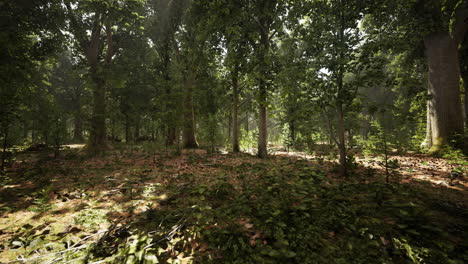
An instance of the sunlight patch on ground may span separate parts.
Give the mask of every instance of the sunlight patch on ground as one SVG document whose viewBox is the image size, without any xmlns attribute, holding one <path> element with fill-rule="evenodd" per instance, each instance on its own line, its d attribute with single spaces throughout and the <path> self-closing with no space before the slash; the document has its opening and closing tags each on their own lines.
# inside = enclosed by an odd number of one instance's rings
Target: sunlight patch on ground
<svg viewBox="0 0 468 264">
<path fill-rule="evenodd" d="M 86 145 L 84 144 L 68 144 L 70 145 L 65 145 L 63 146 L 71 149 L 80 149 L 84 147 Z"/>
</svg>

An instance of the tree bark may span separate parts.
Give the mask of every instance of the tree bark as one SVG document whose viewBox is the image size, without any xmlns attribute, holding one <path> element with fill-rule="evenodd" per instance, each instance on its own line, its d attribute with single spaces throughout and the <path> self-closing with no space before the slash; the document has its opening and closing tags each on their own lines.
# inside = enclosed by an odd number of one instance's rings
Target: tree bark
<svg viewBox="0 0 468 264">
<path fill-rule="evenodd" d="M 128 144 L 129 143 L 131 139 L 130 128 L 130 119 L 128 114 L 124 114 L 125 116 L 125 142 Z"/>
<path fill-rule="evenodd" d="M 465 128 L 468 132 L 468 36 L 467 36 L 462 44 L 462 48 L 460 52 L 460 64 L 461 76 L 463 80 L 464 90 L 464 102 L 465 124 Z"/>
<path fill-rule="evenodd" d="M 428 145 L 430 149 L 430 153 L 435 153 L 440 151 L 442 146 L 448 143 L 452 137 L 463 132 L 463 118 L 461 106 L 460 85 L 460 72 L 458 58 L 458 46 L 455 40 L 451 36 L 449 32 L 438 32 L 428 35 L 424 40 L 429 71 L 428 76 L 428 90 L 429 94 L 428 107 L 428 122 L 431 128 L 427 130 Z"/>
<path fill-rule="evenodd" d="M 239 139 L 239 134 L 238 113 L 239 97 L 238 76 L 238 69 L 236 66 L 232 74 L 233 96 L 233 100 L 232 121 L 232 132 L 233 148 L 233 152 L 237 153 L 240 152 Z"/>
<path fill-rule="evenodd" d="M 337 129 L 338 127 L 338 143 L 339 153 L 340 169 L 340 173 L 342 177 L 347 176 L 347 172 L 346 151 L 345 135 L 344 116 L 343 107 L 342 103 L 339 103 L 337 108 L 338 120 Z"/>
<path fill-rule="evenodd" d="M 195 135 L 195 117 L 193 103 L 193 91 L 194 79 L 193 72 L 190 72 L 185 82 L 185 86 L 184 111 L 184 119 L 183 142 L 183 148 L 198 148 L 198 144 Z"/>
<path fill-rule="evenodd" d="M 87 151 L 95 154 L 108 149 L 109 147 L 107 140 L 105 118 L 106 120 L 106 82 L 102 72 L 98 71 L 100 44 L 100 36 L 102 27 L 101 23 L 103 18 L 102 14 L 96 13 L 90 39 L 88 43 L 85 47 L 85 52 L 88 63 L 90 67 L 90 75 L 94 84 L 93 91 L 93 111 L 91 122 L 91 128 L 90 135 L 86 149 Z M 111 62 L 113 54 L 112 35 L 110 26 L 106 25 L 107 43 L 107 52 L 105 62 L 105 66 L 109 66 Z"/>
<path fill-rule="evenodd" d="M 338 132 L 338 144 L 340 160 L 340 173 L 342 177 L 347 177 L 347 163 L 346 148 L 345 135 L 344 112 L 343 107 L 345 98 L 344 97 L 344 84 L 343 82 L 345 70 L 345 66 L 343 63 L 345 55 L 343 50 L 341 50 L 339 55 L 340 59 L 340 63 L 337 78 L 338 91 L 337 96 L 337 106 L 338 122 L 337 126 Z M 344 43 L 345 24 L 344 17 L 343 13 L 340 13 L 340 22 L 339 39 L 339 43 Z M 343 0 L 340 0 L 340 6 L 343 7 Z M 341 12 L 345 12 L 342 9 Z"/>
<path fill-rule="evenodd" d="M 268 139 L 267 130 L 267 82 L 266 84 L 267 68 L 268 66 L 266 60 L 266 56 L 270 48 L 269 31 L 269 27 L 265 27 L 262 31 L 260 40 L 259 55 L 259 70 L 261 75 L 259 79 L 259 85 L 258 83 L 259 91 L 258 95 L 259 103 L 259 127 L 258 146 L 258 150 L 257 157 L 264 159 L 268 157 L 267 146 L 267 137 Z"/>
<path fill-rule="evenodd" d="M 431 127 L 432 129 L 431 120 L 431 111 L 429 101 L 427 102 L 426 113 L 426 136 L 424 141 L 422 142 L 421 147 L 425 149 L 429 149 L 432 144 L 432 134 Z"/>
<path fill-rule="evenodd" d="M 464 80 L 465 90 L 465 129 L 468 130 L 468 76 L 466 76 L 465 82 Z"/>
<path fill-rule="evenodd" d="M 137 117 L 135 119 L 135 126 L 134 137 L 134 141 L 137 142 L 139 137 L 140 137 L 140 119 L 141 118 Z"/>
<path fill-rule="evenodd" d="M 245 129 L 248 135 L 249 131 L 250 133 L 249 122 L 250 122 L 249 119 L 249 114 L 247 111 L 246 116 L 245 120 L 246 120 L 245 125 Z"/>
<path fill-rule="evenodd" d="M 9 130 L 9 126 L 7 124 L 6 127 L 4 129 L 3 133 L 4 139 L 3 137 L 2 152 L 0 168 L 0 173 L 1 175 L 4 171 L 6 163 L 7 153 L 6 153 L 8 141 Z"/>
<path fill-rule="evenodd" d="M 83 140 L 83 126 L 82 122 L 81 113 L 76 113 L 74 119 L 74 123 L 73 138 L 75 142 L 82 142 Z"/>
<path fill-rule="evenodd" d="M 289 142 L 288 147 L 289 150 L 289 147 L 294 148 L 296 139 L 296 131 L 295 120 L 291 120 L 289 123 L 290 136 L 289 134 L 289 136 L 291 141 Z"/>
<path fill-rule="evenodd" d="M 91 123 L 91 131 L 87 148 L 91 152 L 95 152 L 97 153 L 108 149 L 105 119 L 106 113 L 106 97 L 105 82 L 102 78 L 98 76 L 94 76 L 93 78 L 95 86 L 93 90 L 93 113 Z"/>
<path fill-rule="evenodd" d="M 172 97 L 171 82 L 170 69 L 169 69 L 171 61 L 169 50 L 170 50 L 169 39 L 167 39 L 163 46 L 162 50 L 160 54 L 163 64 L 162 70 L 164 79 L 166 102 L 165 106 L 166 110 L 165 124 L 166 130 L 166 146 L 174 146 L 176 143 L 176 129 L 174 121 L 176 117 L 172 114 L 171 114 L 175 106 L 173 102 L 176 101 Z"/>
<path fill-rule="evenodd" d="M 177 140 L 176 139 L 176 128 L 174 126 L 168 125 L 167 124 L 166 139 L 166 146 L 173 146 L 175 145 Z"/>
</svg>

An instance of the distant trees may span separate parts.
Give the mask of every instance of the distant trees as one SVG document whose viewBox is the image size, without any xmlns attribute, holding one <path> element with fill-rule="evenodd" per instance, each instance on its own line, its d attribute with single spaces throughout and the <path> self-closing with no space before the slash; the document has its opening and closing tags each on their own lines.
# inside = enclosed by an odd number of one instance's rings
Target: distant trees
<svg viewBox="0 0 468 264">
<path fill-rule="evenodd" d="M 424 132 L 430 152 L 438 152 L 443 145 L 455 140 L 457 147 L 463 147 L 463 118 L 460 76 L 464 83 L 466 113 L 467 55 L 466 37 L 468 10 L 466 1 L 458 0 L 369 1 L 322 0 L 292 1 L 287 0 L 219 1 L 120 0 L 104 1 L 49 0 L 27 3 L 23 1 L 5 1 L 1 3 L 2 26 L 12 29 L 0 32 L 1 61 L 0 66 L 0 138 L 4 154 L 10 146 L 23 142 L 43 143 L 56 146 L 68 142 L 87 142 L 87 151 L 97 154 L 111 147 L 108 140 L 121 141 L 158 140 L 166 145 L 189 148 L 208 147 L 213 151 L 216 145 L 229 145 L 233 152 L 256 147 L 258 158 L 268 158 L 268 142 L 313 152 L 326 145 L 338 154 L 341 175 L 348 175 L 347 167 L 355 148 L 363 148 L 373 132 L 371 124 L 377 123 L 384 129 L 399 128 L 385 138 L 400 149 L 418 149 L 415 142 L 422 141 Z M 17 24 L 13 22 L 15 17 L 22 17 Z"/>
<path fill-rule="evenodd" d="M 14 142 L 11 138 L 15 133 L 11 133 L 13 128 L 17 125 L 23 108 L 25 107 L 24 101 L 25 95 L 29 93 L 31 87 L 35 84 L 34 76 L 37 76 L 37 64 L 59 49 L 63 36 L 59 29 L 63 23 L 62 8 L 59 1 L 46 1 L 48 2 L 12 1 L 8 0 L 0 2 L 0 26 L 2 29 L 0 32 L 0 48 L 2 51 L 0 55 L 0 138 L 2 152 L 0 172 L 3 172 L 8 147 Z"/>
</svg>

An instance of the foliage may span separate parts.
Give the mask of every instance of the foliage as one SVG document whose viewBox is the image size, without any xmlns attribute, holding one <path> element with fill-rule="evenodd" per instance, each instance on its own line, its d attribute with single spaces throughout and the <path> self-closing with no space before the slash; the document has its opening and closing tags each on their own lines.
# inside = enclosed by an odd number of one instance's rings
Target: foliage
<svg viewBox="0 0 468 264">
<path fill-rule="evenodd" d="M 414 157 L 421 167 L 445 166 L 443 173 L 423 172 L 391 155 L 426 151 L 425 139 L 442 123 L 461 125 L 460 103 L 442 101 L 449 92 L 427 94 L 436 85 L 452 88 L 456 100 L 460 92 L 457 70 L 453 70 L 451 83 L 440 69 L 460 69 L 462 77 L 467 79 L 467 42 L 460 39 L 467 28 L 468 6 L 464 0 L 303 0 L 60 0 L 20 1 L 6 0 L 0 2 L 0 183 L 0 211 L 6 220 L 17 216 L 0 235 L 7 238 L 0 253 L 23 258 L 17 262 L 38 262 L 198 263 L 466 263 L 466 208 L 455 203 L 458 198 L 437 196 L 445 188 L 461 189 L 465 181 L 467 163 L 462 131 L 450 134 L 458 141 L 437 154 L 443 159 Z M 444 35 L 450 43 L 440 51 L 451 51 L 454 59 L 447 68 L 438 61 L 428 65 L 428 35 L 437 38 Z M 436 189 L 416 183 L 392 185 L 406 171 L 442 185 Z M 432 103 L 437 102 L 447 108 L 440 123 L 431 121 L 437 110 Z M 236 152 L 240 150 L 270 159 L 258 160 L 244 153 L 227 154 L 216 151 L 230 147 Z M 381 156 L 373 168 L 362 154 Z M 81 153 L 81 146 L 68 143 L 86 143 L 90 157 Z M 275 157 L 272 152 L 286 150 L 288 157 Z M 466 105 L 467 80 L 461 83 Z M 341 176 L 357 176 L 337 179 L 334 168 L 338 168 Z M 69 226 L 56 226 L 59 221 L 68 221 Z M 38 218 L 45 224 L 31 225 Z M 456 197 L 464 192 L 448 191 Z M 387 183 L 380 183 L 383 172 Z"/>
<path fill-rule="evenodd" d="M 427 225 L 442 217 L 444 211 L 427 211 L 428 207 L 434 206 L 435 200 L 427 199 L 423 193 L 408 186 L 393 186 L 377 183 L 367 185 L 346 183 L 328 186 L 324 174 L 298 161 L 293 166 L 295 170 L 286 170 L 280 167 L 268 170 L 266 165 L 241 165 L 237 170 L 263 175 L 253 183 L 245 174 L 238 175 L 244 182 L 242 189 L 229 183 L 222 176 L 210 185 L 198 184 L 172 190 L 172 199 L 160 209 L 151 208 L 141 217 L 146 217 L 144 228 L 137 223 L 130 231 L 131 236 L 120 242 L 112 240 L 107 243 L 120 243 L 119 250 L 113 258 L 116 263 L 140 263 L 153 260 L 170 263 L 180 262 L 189 263 L 276 263 L 280 262 L 301 263 L 361 263 L 390 263 L 407 260 L 416 263 L 431 263 L 460 261 L 465 257 L 461 245 L 451 242 L 438 242 L 451 236 L 445 232 L 456 232 L 462 228 L 462 222 L 439 221 L 442 226 Z M 152 232 L 141 232 L 142 228 Z"/>
</svg>

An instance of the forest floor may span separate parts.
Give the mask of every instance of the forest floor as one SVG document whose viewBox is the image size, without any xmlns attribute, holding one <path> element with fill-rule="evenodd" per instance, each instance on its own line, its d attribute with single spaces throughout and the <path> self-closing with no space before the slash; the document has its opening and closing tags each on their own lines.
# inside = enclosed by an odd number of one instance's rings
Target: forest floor
<svg viewBox="0 0 468 264">
<path fill-rule="evenodd" d="M 418 155 L 392 156 L 396 164 L 391 171 L 390 184 L 385 183 L 385 173 L 377 157 L 362 157 L 352 164 L 352 173 L 346 180 L 338 176 L 336 162 L 319 157 L 306 156 L 300 153 L 278 153 L 267 160 L 260 160 L 248 154 L 207 154 L 205 150 L 169 151 L 154 151 L 145 148 L 121 146 L 100 157 L 85 157 L 77 148 L 66 150 L 56 159 L 45 153 L 20 153 L 4 178 L 0 190 L 0 263 L 159 263 L 243 263 L 468 263 L 468 182 L 466 161 L 455 161 Z"/>
</svg>

